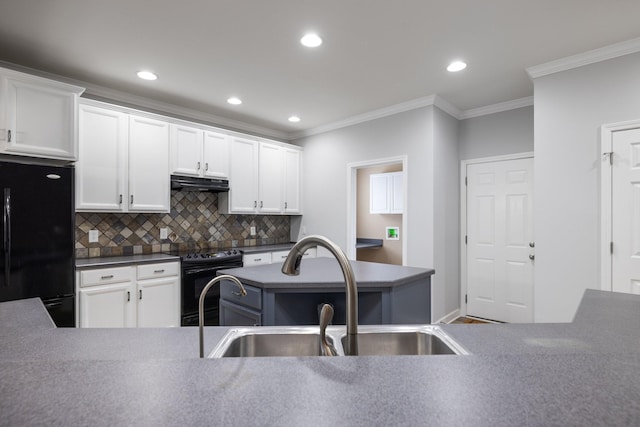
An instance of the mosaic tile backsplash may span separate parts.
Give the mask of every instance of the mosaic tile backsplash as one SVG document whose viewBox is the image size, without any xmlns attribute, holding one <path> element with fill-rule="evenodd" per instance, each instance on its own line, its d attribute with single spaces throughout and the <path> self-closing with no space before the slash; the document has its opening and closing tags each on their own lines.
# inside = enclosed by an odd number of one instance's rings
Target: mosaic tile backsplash
<svg viewBox="0 0 640 427">
<path fill-rule="evenodd" d="M 290 239 L 290 216 L 240 215 L 227 215 L 218 212 L 218 193 L 171 191 L 171 212 L 166 214 L 102 213 L 80 212 L 76 213 L 76 258 L 82 258 L 156 253 L 177 250 L 215 250 L 236 247 L 288 243 Z M 88 232 L 93 229 L 99 230 L 99 242 L 89 243 Z M 168 239 L 160 239 L 160 228 L 169 228 Z M 250 226 L 256 226 L 256 236 L 250 236 Z"/>
</svg>

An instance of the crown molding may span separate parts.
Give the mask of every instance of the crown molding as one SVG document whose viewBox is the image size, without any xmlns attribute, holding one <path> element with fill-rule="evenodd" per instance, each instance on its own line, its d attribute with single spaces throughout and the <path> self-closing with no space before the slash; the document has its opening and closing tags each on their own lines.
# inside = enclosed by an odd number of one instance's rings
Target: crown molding
<svg viewBox="0 0 640 427">
<path fill-rule="evenodd" d="M 95 99 L 107 102 L 122 103 L 129 107 L 143 109 L 158 114 L 173 116 L 180 119 L 196 121 L 200 123 L 231 130 L 248 132 L 254 134 L 287 140 L 290 133 L 268 128 L 203 112 L 169 103 L 158 101 L 83 81 L 69 78 L 55 74 L 7 62 L 0 60 L 0 66 L 10 69 L 78 86 L 85 88 L 84 97 L 91 99 Z"/>
<path fill-rule="evenodd" d="M 509 101 L 494 104 L 486 106 L 463 111 L 458 118 L 461 120 L 497 113 L 520 108 L 530 106 L 534 104 L 534 100 L 533 96 L 529 96 Z"/>
<path fill-rule="evenodd" d="M 530 78 L 533 79 L 595 63 L 638 52 L 640 52 L 640 38 L 633 39 L 611 45 L 581 53 L 527 68 L 526 70 Z"/>
<path fill-rule="evenodd" d="M 431 95 L 418 98 L 412 100 L 353 116 L 349 118 L 324 125 L 314 128 L 290 133 L 288 137 L 292 140 L 323 133 L 381 118 L 423 107 L 434 105 L 457 118 L 460 113 L 458 109 L 438 95 Z"/>
</svg>

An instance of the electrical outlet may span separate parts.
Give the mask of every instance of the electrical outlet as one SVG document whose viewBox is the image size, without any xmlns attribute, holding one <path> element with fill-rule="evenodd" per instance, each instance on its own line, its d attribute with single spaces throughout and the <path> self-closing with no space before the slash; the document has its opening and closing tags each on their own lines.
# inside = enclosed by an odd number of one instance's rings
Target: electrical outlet
<svg viewBox="0 0 640 427">
<path fill-rule="evenodd" d="M 256 228 L 255 226 L 251 226 L 250 229 L 250 234 L 251 236 L 255 236 L 256 234 Z"/>
<path fill-rule="evenodd" d="M 95 230 L 90 230 L 88 234 L 89 243 L 95 243 L 99 241 L 99 231 L 94 229 Z"/>
<path fill-rule="evenodd" d="M 160 228 L 160 239 L 167 239 L 168 237 L 168 232 L 169 232 L 168 228 L 164 227 L 166 228 Z"/>
</svg>

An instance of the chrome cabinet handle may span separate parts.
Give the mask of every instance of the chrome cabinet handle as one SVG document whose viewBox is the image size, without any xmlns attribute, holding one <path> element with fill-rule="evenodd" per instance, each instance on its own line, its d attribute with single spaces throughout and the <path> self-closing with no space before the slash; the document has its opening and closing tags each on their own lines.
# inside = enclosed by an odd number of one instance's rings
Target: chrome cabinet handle
<svg viewBox="0 0 640 427">
<path fill-rule="evenodd" d="M 287 209 L 288 208 L 288 204 L 286 201 L 284 204 L 284 208 Z"/>
<path fill-rule="evenodd" d="M 199 162 L 197 162 L 197 170 L 200 170 L 201 166 L 201 163 Z"/>
<path fill-rule="evenodd" d="M 205 165 L 205 171 L 208 171 L 209 167 L 208 162 L 206 162 Z"/>
<path fill-rule="evenodd" d="M 7 132 L 8 138 L 8 142 L 11 142 L 12 133 L 11 130 L 8 130 Z"/>
<path fill-rule="evenodd" d="M 100 277 L 102 278 L 100 279 L 107 280 L 105 279 L 110 279 L 114 277 L 114 275 L 105 275 Z"/>
<path fill-rule="evenodd" d="M 257 206 L 257 201 L 254 201 L 254 208 L 258 207 Z"/>
<path fill-rule="evenodd" d="M 119 204 L 122 204 L 123 202 L 123 196 L 121 193 L 119 196 Z"/>
<path fill-rule="evenodd" d="M 130 291 L 127 291 L 127 302 L 130 302 Z"/>
<path fill-rule="evenodd" d="M 260 201 L 260 208 L 263 208 L 263 201 Z"/>
<path fill-rule="evenodd" d="M 134 195 L 131 195 L 130 197 L 130 201 L 131 205 L 133 205 L 134 199 Z"/>
<path fill-rule="evenodd" d="M 533 248 L 535 247 L 535 242 L 531 241 L 530 243 L 529 241 L 529 245 L 532 249 Z"/>
<path fill-rule="evenodd" d="M 157 274 L 162 273 L 166 270 L 162 269 L 159 269 L 161 270 L 154 270 L 154 273 L 159 273 Z"/>
<path fill-rule="evenodd" d="M 139 290 L 139 300 L 142 300 L 142 290 Z"/>
<path fill-rule="evenodd" d="M 535 255 L 533 254 L 529 254 L 529 258 L 530 260 L 534 260 L 535 259 Z"/>
</svg>

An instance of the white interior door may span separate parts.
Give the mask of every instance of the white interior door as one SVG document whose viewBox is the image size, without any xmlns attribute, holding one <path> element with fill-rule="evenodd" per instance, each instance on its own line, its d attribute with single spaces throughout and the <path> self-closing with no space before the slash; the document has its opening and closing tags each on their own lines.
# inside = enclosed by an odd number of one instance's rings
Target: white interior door
<svg viewBox="0 0 640 427">
<path fill-rule="evenodd" d="M 612 207 L 612 239 L 613 245 L 612 256 L 612 290 L 618 292 L 640 294 L 640 129 L 631 129 L 612 133 Z"/>
<path fill-rule="evenodd" d="M 533 219 L 533 158 L 467 164 L 467 246 L 467 315 L 506 322 L 533 322 L 533 266 L 534 262 Z"/>
</svg>

